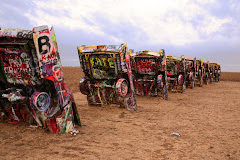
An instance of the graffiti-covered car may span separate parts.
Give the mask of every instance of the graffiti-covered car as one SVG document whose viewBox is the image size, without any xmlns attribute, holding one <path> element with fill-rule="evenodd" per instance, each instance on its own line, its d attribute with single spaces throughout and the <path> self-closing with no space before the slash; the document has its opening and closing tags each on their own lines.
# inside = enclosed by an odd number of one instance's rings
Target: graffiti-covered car
<svg viewBox="0 0 240 160">
<path fill-rule="evenodd" d="M 130 57 L 128 49 L 127 44 L 122 44 L 120 45 L 110 45 L 82 46 L 78 47 L 78 51 L 81 68 L 85 75 L 79 82 L 79 88 L 82 94 L 86 94 L 89 105 L 106 105 L 117 104 L 130 110 L 136 110 L 137 108 L 135 97 L 134 84 L 133 85 L 132 73 L 130 63 Z"/>
<path fill-rule="evenodd" d="M 131 64 L 133 72 L 134 78 L 135 90 L 137 95 L 140 95 L 155 96 L 159 95 L 163 97 L 163 99 L 168 99 L 168 88 L 167 83 L 166 62 L 166 58 L 164 49 L 163 49 L 158 52 L 146 50 L 132 53 L 131 56 Z"/>
<path fill-rule="evenodd" d="M 211 81 L 210 66 L 209 61 L 205 62 L 203 62 L 203 67 L 204 65 L 203 74 L 204 72 L 203 76 L 203 79 L 205 84 L 209 85 L 210 81 Z"/>
<path fill-rule="evenodd" d="M 213 83 L 215 78 L 215 73 L 214 75 L 215 71 L 214 63 L 209 63 L 209 67 L 210 77 L 210 83 Z"/>
<path fill-rule="evenodd" d="M 185 59 L 186 65 L 186 83 L 187 87 L 192 88 L 192 90 L 195 86 L 196 74 L 196 58 L 187 58 Z"/>
<path fill-rule="evenodd" d="M 185 93 L 186 91 L 186 80 L 185 57 L 183 56 L 179 57 L 173 56 L 166 56 L 167 73 L 168 83 L 168 89 L 172 91 L 176 91 L 178 92 Z"/>
<path fill-rule="evenodd" d="M 202 59 L 198 59 L 197 61 L 196 59 L 196 85 L 199 85 L 197 86 L 202 87 L 204 82 L 203 80 L 204 74 L 204 69 L 203 60 Z"/>
<path fill-rule="evenodd" d="M 33 28 L 33 30 L 7 29 L 0 30 L 0 104 L 2 117 L 14 123 L 24 122 L 30 124 L 36 124 L 45 128 L 46 128 L 55 133 L 64 133 L 74 131 L 76 123 L 81 125 L 77 109 L 72 95 L 70 91 L 66 86 L 62 72 L 59 54 L 54 29 L 49 30 L 47 25 Z"/>
<path fill-rule="evenodd" d="M 216 82 L 220 81 L 221 75 L 221 65 L 216 63 L 213 63 L 214 67 L 214 81 L 216 81 Z"/>
</svg>

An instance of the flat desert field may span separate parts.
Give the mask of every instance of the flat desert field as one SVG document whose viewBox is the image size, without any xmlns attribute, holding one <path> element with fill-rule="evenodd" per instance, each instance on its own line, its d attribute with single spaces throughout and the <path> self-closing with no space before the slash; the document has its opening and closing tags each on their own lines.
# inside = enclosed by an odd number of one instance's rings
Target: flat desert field
<svg viewBox="0 0 240 160">
<path fill-rule="evenodd" d="M 79 131 L 79 135 L 64 134 L 60 135 L 51 133 L 41 128 L 27 126 L 23 124 L 15 125 L 8 123 L 0 123 L 0 160 L 19 159 L 47 159 L 51 160 L 68 159 L 84 159 L 88 160 L 95 159 L 101 159 L 105 160 L 110 159 L 116 160 L 121 159 L 127 160 L 140 159 L 147 160 L 158 159 L 193 159 L 200 160 L 204 159 L 209 160 L 216 159 L 223 160 L 227 159 L 240 160 L 240 73 L 222 72 L 222 81 L 192 89 L 187 89 L 186 94 L 176 93 L 169 93 L 169 100 L 165 101 L 158 97 L 137 97 L 138 111 L 131 112 L 124 108 L 119 108 L 115 106 L 88 106 L 86 96 L 80 93 L 78 89 L 78 83 L 83 74 L 80 67 L 63 67 L 65 79 L 68 87 L 72 90 L 79 112 L 82 124 L 82 127 L 76 126 Z M 173 136 L 172 132 L 177 132 L 181 136 Z"/>
</svg>

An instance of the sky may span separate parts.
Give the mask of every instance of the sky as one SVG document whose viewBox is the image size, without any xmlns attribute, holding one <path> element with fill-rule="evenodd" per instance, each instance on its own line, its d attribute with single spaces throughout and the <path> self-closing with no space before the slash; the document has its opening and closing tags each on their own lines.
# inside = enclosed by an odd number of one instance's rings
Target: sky
<svg viewBox="0 0 240 160">
<path fill-rule="evenodd" d="M 219 63 L 222 67 L 222 71 L 235 72 L 240 72 L 240 0 L 46 0 L 0 0 L 1 7 L 0 14 L 0 27 L 3 29 L 10 28 L 14 28 L 30 30 L 35 27 L 44 25 L 53 26 L 56 34 L 61 60 L 63 66 L 80 66 L 78 57 L 77 46 L 84 45 L 119 45 L 122 43 L 127 43 L 129 49 L 134 49 L 134 51 L 149 50 L 158 51 L 165 48 L 166 55 L 170 55 L 179 56 L 184 55 L 188 58 L 193 58 L 202 59 L 206 61 Z"/>
</svg>

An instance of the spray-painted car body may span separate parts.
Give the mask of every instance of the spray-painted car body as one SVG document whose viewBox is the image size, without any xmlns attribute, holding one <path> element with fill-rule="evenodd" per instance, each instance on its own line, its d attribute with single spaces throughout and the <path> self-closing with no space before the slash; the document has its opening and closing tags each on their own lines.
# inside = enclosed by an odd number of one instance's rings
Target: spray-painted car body
<svg viewBox="0 0 240 160">
<path fill-rule="evenodd" d="M 10 121 L 14 123 L 24 122 L 29 123 L 34 123 L 45 128 L 46 128 L 55 133 L 64 133 L 75 130 L 75 122 L 81 126 L 80 120 L 73 97 L 70 91 L 66 86 L 61 68 L 61 64 L 54 29 L 49 30 L 47 25 L 34 28 L 31 30 L 9 29 L 0 30 L 0 103 L 2 115 Z"/>
<path fill-rule="evenodd" d="M 99 104 L 103 105 L 104 104 L 118 104 L 125 107 L 129 110 L 136 110 L 137 108 L 133 81 L 128 48 L 126 44 L 119 45 L 106 45 L 88 46 L 84 46 L 78 47 L 78 50 L 81 68 L 85 75 L 80 81 L 79 86 L 80 90 L 83 94 L 87 95 L 87 100 L 90 105 Z"/>
<path fill-rule="evenodd" d="M 220 64 L 214 63 L 213 62 L 214 70 L 214 81 L 218 82 L 219 80 L 220 82 L 221 72 L 221 68 Z"/>
<path fill-rule="evenodd" d="M 209 84 L 211 80 L 211 76 L 210 72 L 211 74 L 210 69 L 210 64 L 208 60 L 207 62 L 203 62 L 204 70 L 203 69 L 204 73 L 203 71 L 204 75 L 203 73 L 203 79 L 205 84 L 209 85 Z"/>
<path fill-rule="evenodd" d="M 204 69 L 203 60 L 201 59 L 197 60 L 196 61 L 196 85 L 199 85 L 197 86 L 202 87 L 204 82 L 203 80 L 204 74 Z"/>
<path fill-rule="evenodd" d="M 191 88 L 193 89 L 195 85 L 196 77 L 196 58 L 187 58 L 185 59 L 186 65 L 186 83 L 187 87 Z"/>
<path fill-rule="evenodd" d="M 185 93 L 186 91 L 186 70 L 185 65 L 186 67 L 185 61 L 185 57 L 183 56 L 179 57 L 173 56 L 166 56 L 167 71 L 168 83 L 168 89 L 174 91 Z"/>
<path fill-rule="evenodd" d="M 209 63 L 209 67 L 210 71 L 209 70 L 210 74 L 210 83 L 213 83 L 215 78 L 215 70 L 214 63 Z"/>
<path fill-rule="evenodd" d="M 140 95 L 155 96 L 159 95 L 163 97 L 163 99 L 168 99 L 168 88 L 167 81 L 166 62 L 166 58 L 164 49 L 163 49 L 158 52 L 146 50 L 137 52 L 131 54 L 131 64 L 133 72 L 134 78 L 135 90 L 137 95 Z"/>
</svg>

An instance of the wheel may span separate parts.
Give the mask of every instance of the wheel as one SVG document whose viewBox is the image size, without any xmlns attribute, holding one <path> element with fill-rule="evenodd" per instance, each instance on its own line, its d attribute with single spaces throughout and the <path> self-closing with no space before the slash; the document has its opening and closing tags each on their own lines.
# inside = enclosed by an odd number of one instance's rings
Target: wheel
<svg viewBox="0 0 240 160">
<path fill-rule="evenodd" d="M 117 81 L 116 86 L 116 94 L 121 97 L 126 97 L 126 96 L 128 92 L 128 83 L 126 79 L 122 78 L 121 78 Z"/>
<path fill-rule="evenodd" d="M 184 76 L 180 74 L 178 78 L 178 87 L 179 85 L 182 89 L 182 93 L 185 93 L 186 91 L 186 82 L 183 77 Z"/>
<path fill-rule="evenodd" d="M 178 85 L 182 85 L 184 81 L 183 80 L 183 75 L 180 74 L 178 78 Z"/>
<path fill-rule="evenodd" d="M 57 89 L 55 87 L 53 82 L 48 80 L 43 82 L 45 83 L 42 86 L 41 92 L 39 93 L 43 93 L 44 92 L 48 94 L 50 98 L 50 102 L 49 107 L 44 111 L 43 109 L 41 115 L 44 118 L 51 118 L 57 115 L 58 112 L 61 112 L 61 108 L 65 106 L 61 106 L 61 104 L 58 93 Z M 38 95 L 33 94 L 31 98 L 31 99 L 35 97 L 32 97 Z M 41 113 L 41 110 L 37 110 L 40 111 Z M 31 104 L 34 105 L 34 103 Z M 37 107 L 35 106 L 34 106 L 35 108 Z M 35 92 L 36 93 L 39 91 Z M 45 102 L 47 102 L 46 100 Z"/>
<path fill-rule="evenodd" d="M 31 104 L 35 107 L 36 107 L 37 110 L 41 112 L 44 112 L 49 108 L 50 104 L 50 100 L 51 102 L 49 94 L 45 92 L 35 92 L 31 97 Z"/>
<path fill-rule="evenodd" d="M 84 77 L 80 79 L 79 84 L 79 89 L 82 94 L 86 95 L 90 94 L 90 92 L 88 86 L 88 79 L 87 81 L 86 77 Z"/>
<path fill-rule="evenodd" d="M 161 74 L 157 76 L 157 83 L 160 88 L 163 88 L 163 75 Z"/>
<path fill-rule="evenodd" d="M 31 103 L 32 109 L 36 110 L 41 113 L 42 118 L 45 119 L 53 117 L 60 109 L 59 101 L 58 98 L 53 98 L 52 94 L 50 92 L 50 96 L 47 92 L 35 92 L 31 97 Z"/>
</svg>

